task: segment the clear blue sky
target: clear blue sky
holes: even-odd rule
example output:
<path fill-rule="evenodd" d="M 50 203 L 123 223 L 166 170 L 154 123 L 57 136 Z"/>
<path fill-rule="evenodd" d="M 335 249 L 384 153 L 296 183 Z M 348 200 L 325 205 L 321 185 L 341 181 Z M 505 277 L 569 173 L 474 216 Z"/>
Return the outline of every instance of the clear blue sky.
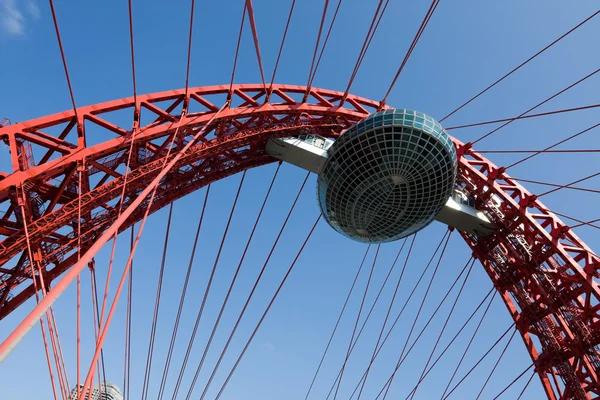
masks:
<path fill-rule="evenodd" d="M 595 0 L 568 2 L 554 0 L 485 2 L 474 0 L 442 1 L 389 99 L 390 106 L 418 109 L 438 119 L 598 9 Z M 366 246 L 341 237 L 323 223 L 316 232 L 221 399 L 303 399 Z M 0 0 L 0 116 L 19 122 L 71 108 L 48 3 L 40 0 Z M 56 6 L 77 104 L 82 106 L 132 95 L 126 0 L 107 0 L 100 2 L 57 1 Z M 515 116 L 599 67 L 600 15 L 522 70 L 445 122 L 449 126 Z M 184 87 L 189 1 L 136 0 L 134 14 L 138 94 Z M 190 80 L 192 86 L 229 83 L 243 0 L 197 2 Z M 430 3 L 392 0 L 351 92 L 378 100 L 384 95 Z M 176 202 L 149 397 L 155 398 L 203 195 L 204 189 Z M 249 172 L 219 267 L 183 387 L 184 395 L 241 252 L 275 167 L 269 166 Z M 140 396 L 166 216 L 166 208 L 149 219 L 135 262 L 132 399 Z M 206 364 L 211 367 L 287 212 L 305 172 L 284 165 L 254 243 Z M 213 398 L 247 337 L 318 213 L 313 176 L 269 266 L 270 267 L 207 398 Z M 193 288 L 187 300 L 166 394 L 169 398 L 240 176 L 215 184 L 192 276 Z M 377 1 L 344 0 L 314 86 L 344 91 Z M 515 122 L 482 142 L 479 149 L 540 149 L 599 121 L 600 111 L 594 110 Z M 18 400 L 52 398 L 39 330 L 37 326 L 0 368 L 1 399 Z M 322 0 L 298 1 L 276 82 L 305 85 L 322 10 Z M 510 170 L 517 177 L 565 184 L 599 171 L 596 155 L 547 154 Z M 289 9 L 289 0 L 254 0 L 265 73 L 270 76 Z M 338 398 L 348 398 L 375 343 L 393 288 L 388 285 L 349 363 Z M 356 292 L 310 398 L 324 399 L 344 356 L 361 298 Z M 373 369 L 363 399 L 373 399 L 395 363 L 417 309 L 419 295 L 397 327 Z M 470 255 L 467 246 L 454 234 L 417 328 L 421 327 Z M 405 398 L 419 375 L 444 320 L 438 317 L 400 370 L 389 398 Z M 586 221 L 598 218 L 598 194 L 564 190 L 543 199 L 548 208 Z M 393 315 L 398 312 L 445 228 L 435 223 L 419 235 Z M 440 346 L 444 346 L 492 285 L 477 264 Z M 75 379 L 74 292 L 72 287 L 55 305 L 71 386 Z M 530 362 L 517 336 L 481 398 L 492 398 Z M 496 302 L 458 376 L 464 373 L 511 322 L 503 305 Z M 106 345 L 107 379 L 122 387 L 124 302 L 118 309 Z M 418 390 L 417 399 L 438 398 L 469 337 L 465 334 Z M 598 103 L 600 77 L 596 76 L 540 108 L 539 112 Z M 250 30 L 246 23 L 236 78 L 238 84 L 260 81 Z M 454 393 L 452 398 L 474 398 L 493 364 L 492 358 Z M 400 244 L 383 245 L 372 281 L 379 288 Z M 4 338 L 34 305 L 29 302 L 0 323 L 0 338 Z M 600 131 L 594 130 L 562 148 L 600 148 Z M 86 298 L 84 324 L 88 330 L 82 344 L 88 357 L 92 349 L 90 301 Z M 592 228 L 578 228 L 577 233 L 594 249 L 600 248 L 600 234 Z M 491 130 L 487 127 L 453 131 L 462 141 L 469 141 Z M 129 241 L 124 237 L 119 240 L 116 270 L 122 269 Z M 524 398 L 533 400 L 544 398 L 537 377 Z M 97 256 L 99 280 L 105 280 L 107 250 Z M 205 367 L 192 398 L 198 398 L 211 369 Z M 521 156 L 493 155 L 496 164 L 505 165 Z M 0 151 L 0 170 L 8 170 L 5 146 Z M 523 380 L 502 398 L 516 398 Z M 599 178 L 580 185 L 600 189 Z M 82 274 L 83 288 L 89 291 L 89 273 Z M 368 292 L 367 306 L 373 302 L 375 291 Z M 545 187 L 529 186 L 532 192 L 546 191 Z M 359 292 L 363 290 L 367 277 L 360 277 Z"/>

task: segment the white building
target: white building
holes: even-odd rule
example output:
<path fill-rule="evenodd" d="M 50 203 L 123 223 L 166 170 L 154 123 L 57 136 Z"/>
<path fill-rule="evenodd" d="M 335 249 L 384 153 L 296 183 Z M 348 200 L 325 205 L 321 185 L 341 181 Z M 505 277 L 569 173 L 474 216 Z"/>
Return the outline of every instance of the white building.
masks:
<path fill-rule="evenodd" d="M 84 398 L 84 400 L 123 400 L 123 396 L 117 386 L 112 384 L 108 382 L 104 382 L 92 390 L 91 395 L 88 393 Z M 76 388 L 73 388 L 70 395 L 69 400 L 78 400 L 78 392 Z M 83 384 L 79 386 L 82 388 Z"/>

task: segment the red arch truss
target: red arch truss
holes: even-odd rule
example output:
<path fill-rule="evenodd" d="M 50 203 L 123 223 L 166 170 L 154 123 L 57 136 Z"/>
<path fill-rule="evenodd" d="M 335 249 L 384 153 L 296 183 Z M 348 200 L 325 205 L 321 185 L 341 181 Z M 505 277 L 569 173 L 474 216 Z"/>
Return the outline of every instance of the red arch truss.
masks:
<path fill-rule="evenodd" d="M 137 103 L 130 98 L 79 108 L 77 115 L 70 111 L 0 128 L 0 138 L 9 146 L 12 171 L 0 172 L 0 202 L 5 212 L 0 218 L 0 318 L 5 317 L 34 294 L 33 277 L 29 273 L 24 222 L 32 245 L 34 262 L 47 286 L 76 262 L 78 242 L 84 251 L 116 220 L 123 183 L 127 179 L 123 206 L 127 206 L 162 170 L 171 143 L 170 158 L 200 130 L 204 132 L 160 183 L 151 213 L 209 183 L 249 168 L 276 161 L 264 152 L 268 138 L 313 133 L 336 138 L 345 128 L 384 106 L 374 101 L 333 91 L 300 86 L 276 85 L 267 91 L 259 84 L 226 86 L 190 88 L 187 98 L 183 89 L 136 97 Z M 550 399 L 575 398 L 597 398 L 600 394 L 598 377 L 600 332 L 598 314 L 600 301 L 599 278 L 600 259 L 561 221 L 536 198 L 498 167 L 471 149 L 470 145 L 453 139 L 459 155 L 459 185 L 475 198 L 478 209 L 483 211 L 501 228 L 490 237 L 482 238 L 462 234 L 490 277 L 514 320 Z M 120 227 L 121 231 L 142 218 L 144 211 L 143 205 Z M 124 176 L 126 161 L 131 155 L 131 172 Z M 211 120 L 228 98 L 231 104 Z M 79 211 L 81 215 L 81 236 L 77 235 Z M 80 176 L 83 184 L 80 194 L 78 183 Z"/>

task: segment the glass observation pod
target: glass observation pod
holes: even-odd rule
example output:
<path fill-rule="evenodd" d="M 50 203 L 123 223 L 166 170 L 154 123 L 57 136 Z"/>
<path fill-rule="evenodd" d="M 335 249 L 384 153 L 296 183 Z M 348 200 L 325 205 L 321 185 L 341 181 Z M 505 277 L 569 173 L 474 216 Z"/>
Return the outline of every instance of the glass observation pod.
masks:
<path fill-rule="evenodd" d="M 494 227 L 483 213 L 476 210 L 474 201 L 456 187 L 457 164 L 456 151 L 450 137 L 440 124 L 431 117 L 420 112 L 403 109 L 389 109 L 371 115 L 348 129 L 336 141 L 312 134 L 295 137 L 269 140 L 266 150 L 272 156 L 318 174 L 318 201 L 323 215 L 331 227 L 340 233 L 354 240 L 371 243 L 389 242 L 409 236 L 430 224 L 434 219 L 470 233 L 485 235 L 493 231 Z"/>

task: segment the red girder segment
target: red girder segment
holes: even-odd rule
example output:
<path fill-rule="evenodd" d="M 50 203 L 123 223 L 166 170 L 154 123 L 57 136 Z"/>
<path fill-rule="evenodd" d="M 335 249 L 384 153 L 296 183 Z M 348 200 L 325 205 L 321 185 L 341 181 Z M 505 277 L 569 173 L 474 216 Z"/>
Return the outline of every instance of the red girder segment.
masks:
<path fill-rule="evenodd" d="M 78 197 L 77 176 L 81 170 L 86 184 L 82 194 L 81 244 L 87 247 L 116 219 L 118 200 L 124 180 L 124 166 L 132 139 L 131 128 L 120 126 L 110 114 L 129 108 L 132 116 L 139 115 L 141 123 L 133 144 L 132 169 L 127 179 L 126 205 L 159 173 L 176 127 L 182 117 L 178 107 L 189 103 L 188 113 L 183 119 L 174 146 L 179 149 L 213 116 L 229 91 L 229 86 L 190 88 L 188 100 L 183 89 L 137 97 L 137 103 L 131 98 L 80 108 L 78 112 L 83 132 L 75 132 L 75 113 L 70 111 L 0 128 L 0 138 L 9 146 L 13 170 L 0 176 L 0 201 L 7 211 L 0 220 L 0 318 L 5 316 L 35 293 L 25 269 L 29 262 L 24 250 L 23 218 L 27 219 L 30 238 L 35 248 L 34 262 L 39 263 L 47 285 L 76 262 Z M 517 325 L 549 398 L 595 398 L 600 395 L 598 380 L 600 331 L 598 320 L 600 293 L 598 284 L 600 260 L 573 232 L 532 195 L 499 168 L 464 144 L 454 139 L 459 155 L 459 186 L 474 197 L 478 207 L 501 228 L 496 234 L 484 239 L 462 234 L 496 286 Z M 274 85 L 267 101 L 263 84 L 233 86 L 233 102 L 206 130 L 204 137 L 190 149 L 160 184 L 152 212 L 207 184 L 249 168 L 276 161 L 263 152 L 267 138 L 313 133 L 335 138 L 344 129 L 381 107 L 378 102 L 350 95 L 342 104 L 343 93 L 313 88 L 300 86 Z M 120 230 L 125 229 L 143 216 L 142 206 Z M 26 216 L 20 215 L 20 202 L 25 201 Z M 556 375 L 564 382 L 557 387 Z"/>
<path fill-rule="evenodd" d="M 131 132 L 109 121 L 111 112 L 129 108 L 133 114 L 149 120 L 139 128 L 133 148 L 133 171 L 128 178 L 128 201 L 158 173 L 175 127 L 179 124 L 180 115 L 174 111 L 184 101 L 184 90 L 137 97 L 137 106 L 132 98 L 78 109 L 77 115 L 83 122 L 83 135 L 75 135 L 75 112 L 66 112 L 15 125 L 0 133 L 0 137 L 7 143 L 13 143 L 18 150 L 10 153 L 16 170 L 0 180 L 0 202 L 7 202 L 9 211 L 24 191 L 32 210 L 28 224 L 32 240 L 40 246 L 42 270 L 53 264 L 54 268 L 48 270 L 48 282 L 72 265 L 73 257 L 68 257 L 77 242 L 75 230 L 56 236 L 74 224 L 73 212 L 77 207 L 77 166 L 83 166 L 84 181 L 89 182 L 96 178 L 95 185 L 82 192 L 82 243 L 86 245 L 100 235 L 116 214 L 115 200 L 122 187 L 122 170 L 130 148 Z M 356 97 L 348 108 L 333 107 L 331 102 L 342 97 L 337 92 L 316 89 L 309 91 L 309 103 L 298 103 L 292 99 L 306 94 L 305 87 L 274 85 L 269 102 L 264 104 L 264 87 L 260 85 L 236 85 L 232 102 L 239 105 L 226 109 L 206 132 L 202 142 L 193 147 L 159 190 L 157 204 L 164 204 L 213 180 L 212 176 L 220 178 L 237 163 L 252 161 L 247 167 L 267 162 L 263 149 L 268 136 L 295 135 L 305 132 L 321 133 L 326 136 L 336 135 L 340 129 L 363 117 L 367 107 L 373 110 L 377 105 L 369 100 Z M 189 93 L 189 112 L 181 124 L 180 135 L 174 146 L 180 146 L 210 119 L 217 109 L 212 98 L 228 92 L 228 86 L 193 88 Z M 13 310 L 33 294 L 33 288 L 18 288 L 28 277 L 21 272 L 28 264 L 28 259 L 22 256 L 17 265 L 0 276 L 0 318 Z M 19 214 L 8 212 L 2 218 L 4 229 L 0 231 L 6 238 L 0 242 L 0 266 L 19 254 L 24 244 L 24 232 L 17 232 L 22 226 Z M 44 155 L 37 164 L 20 162 L 22 150 L 33 143 L 41 147 Z M 85 147 L 86 142 L 94 141 L 91 128 L 101 127 L 102 143 Z M 53 142 L 62 142 L 62 147 L 73 149 L 53 157 L 47 154 L 58 151 Z M 58 140 L 42 131 L 51 127 L 57 132 Z M 39 134 L 47 140 L 31 142 L 29 138 Z M 203 110 L 193 113 L 194 106 Z"/>

